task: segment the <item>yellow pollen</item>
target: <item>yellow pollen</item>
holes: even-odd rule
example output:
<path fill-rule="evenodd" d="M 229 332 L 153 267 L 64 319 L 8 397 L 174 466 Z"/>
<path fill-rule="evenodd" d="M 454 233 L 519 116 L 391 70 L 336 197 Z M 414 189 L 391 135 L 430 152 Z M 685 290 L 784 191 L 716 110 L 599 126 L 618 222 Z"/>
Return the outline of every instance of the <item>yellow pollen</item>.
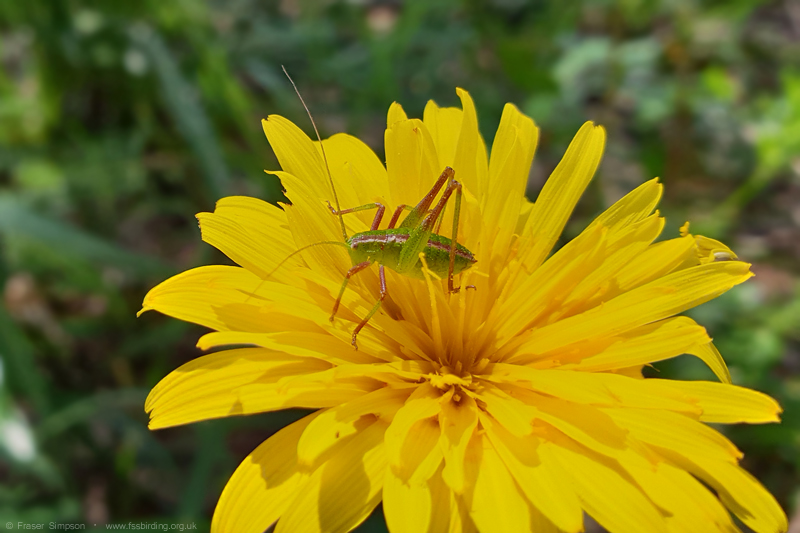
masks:
<path fill-rule="evenodd" d="M 447 367 L 443 367 L 440 372 L 427 374 L 425 377 L 433 386 L 446 391 L 454 386 L 460 386 L 468 388 L 472 385 L 472 376 L 468 374 L 462 377 L 446 371 Z"/>

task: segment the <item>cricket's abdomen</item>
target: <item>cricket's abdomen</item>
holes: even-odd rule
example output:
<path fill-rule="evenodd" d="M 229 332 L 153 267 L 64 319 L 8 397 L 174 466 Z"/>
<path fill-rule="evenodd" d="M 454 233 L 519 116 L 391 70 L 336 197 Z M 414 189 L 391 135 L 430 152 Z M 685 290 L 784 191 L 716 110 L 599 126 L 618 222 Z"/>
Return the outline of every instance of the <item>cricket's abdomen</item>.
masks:
<path fill-rule="evenodd" d="M 374 261 L 396 271 L 402 249 L 409 237 L 409 228 L 395 228 L 393 229 L 368 231 L 354 234 L 348 240 L 351 255 L 354 264 L 366 261 Z M 451 242 L 449 238 L 436 234 L 431 234 L 423 252 L 429 269 L 441 277 L 447 276 L 449 267 L 449 253 Z M 477 261 L 467 248 L 457 243 L 453 273 L 457 274 L 469 268 Z M 418 261 L 412 270 L 404 273 L 411 277 L 423 279 L 422 264 Z"/>

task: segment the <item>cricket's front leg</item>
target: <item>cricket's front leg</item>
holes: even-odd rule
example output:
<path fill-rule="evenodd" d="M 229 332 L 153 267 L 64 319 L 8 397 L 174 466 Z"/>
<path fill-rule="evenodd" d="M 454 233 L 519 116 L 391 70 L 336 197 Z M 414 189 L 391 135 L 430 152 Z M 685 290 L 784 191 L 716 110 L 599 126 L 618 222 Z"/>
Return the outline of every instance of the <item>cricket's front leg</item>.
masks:
<path fill-rule="evenodd" d="M 393 214 L 387 227 L 389 229 L 393 229 L 398 221 L 400 216 L 404 210 L 414 210 L 411 206 L 404 204 L 400 204 L 395 210 Z"/>
<path fill-rule="evenodd" d="M 370 230 L 377 230 L 384 215 L 385 211 L 385 207 L 383 204 L 376 202 L 352 208 L 337 210 L 327 200 L 328 209 L 336 216 L 372 209 L 377 209 L 376 213 L 371 226 Z"/>
<path fill-rule="evenodd" d="M 336 299 L 329 319 L 332 323 L 340 305 L 341 300 L 351 277 L 357 273 L 369 267 L 373 263 L 370 261 L 364 261 L 357 264 L 350 268 L 346 274 L 341 286 L 337 299 Z"/>
<path fill-rule="evenodd" d="M 379 309 L 387 294 L 384 265 L 380 264 L 379 267 L 380 289 L 380 296 L 378 300 L 370 311 L 355 329 L 352 335 L 351 343 L 357 351 L 358 348 L 356 340 L 358 334 L 369 321 L 372 317 Z"/>

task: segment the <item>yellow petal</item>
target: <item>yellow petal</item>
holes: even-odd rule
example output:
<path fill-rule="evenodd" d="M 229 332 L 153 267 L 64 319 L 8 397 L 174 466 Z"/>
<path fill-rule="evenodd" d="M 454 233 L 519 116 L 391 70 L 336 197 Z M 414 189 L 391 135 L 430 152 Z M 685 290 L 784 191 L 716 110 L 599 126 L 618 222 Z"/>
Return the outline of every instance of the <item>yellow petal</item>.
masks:
<path fill-rule="evenodd" d="M 488 383 L 485 386 L 478 397 L 485 405 L 485 411 L 489 413 L 492 417 L 508 431 L 515 436 L 519 437 L 529 435 L 533 432 L 532 418 L 538 415 L 538 411 L 534 413 L 518 400 L 499 388 Z"/>
<path fill-rule="evenodd" d="M 649 498 L 660 508 L 667 512 L 666 521 L 670 531 L 680 533 L 689 531 L 706 532 L 740 533 L 739 529 L 734 525 L 728 512 L 718 499 L 694 477 L 682 470 L 664 462 L 653 464 L 644 457 L 637 454 L 627 454 L 619 458 L 620 463 Z"/>
<path fill-rule="evenodd" d="M 526 277 L 518 284 L 508 281 L 498 304 L 495 321 L 498 337 L 500 342 L 525 340 L 519 334 L 529 329 L 550 312 L 557 308 L 562 298 L 569 294 L 580 281 L 589 275 L 606 245 L 608 233 L 602 226 L 596 226 L 586 233 L 588 245 L 584 246 L 568 244 L 563 247 L 531 275 Z"/>
<path fill-rule="evenodd" d="M 730 510 L 746 525 L 757 533 L 787 532 L 788 522 L 785 514 L 771 494 L 751 475 L 735 464 L 712 458 L 694 457 L 690 460 L 670 450 L 659 450 L 679 466 L 697 477 L 714 489 L 725 506 Z"/>
<path fill-rule="evenodd" d="M 500 122 L 493 142 L 489 166 L 489 175 L 492 186 L 492 192 L 514 192 L 523 197 L 527 185 L 528 177 L 539 137 L 539 131 L 533 120 L 520 112 L 517 107 L 509 103 L 504 106 Z M 498 194 L 499 198 L 493 197 L 487 199 L 487 212 L 491 212 L 489 202 L 501 200 L 502 196 Z M 509 164 L 509 160 L 513 160 L 515 164 Z"/>
<path fill-rule="evenodd" d="M 240 196 L 234 196 L 219 200 L 213 213 L 201 213 L 197 215 L 204 241 L 220 250 L 239 265 L 264 279 L 294 248 L 294 241 L 284 212 L 276 206 L 255 198 Z M 291 281 L 290 271 L 301 264 L 298 258 L 293 258 L 285 267 L 274 272 L 272 276 L 275 281 Z"/>
<path fill-rule="evenodd" d="M 296 318 L 278 313 L 263 317 L 272 324 L 279 327 L 283 324 L 295 326 L 282 331 L 271 333 L 255 333 L 230 331 L 209 333 L 200 338 L 197 345 L 201 350 L 208 350 L 212 348 L 235 345 L 251 345 L 281 351 L 295 356 L 315 358 L 339 365 L 351 363 L 376 364 L 379 360 L 363 350 L 354 350 L 350 344 L 325 333 L 319 332 L 313 322 L 307 321 L 303 323 Z"/>
<path fill-rule="evenodd" d="M 407 115 L 400 104 L 396 102 L 393 102 L 390 107 L 388 111 L 387 118 L 387 128 L 391 128 L 395 123 L 402 121 L 408 120 Z"/>
<path fill-rule="evenodd" d="M 710 423 L 760 423 L 779 422 L 782 409 L 775 400 L 763 393 L 750 389 L 729 384 L 703 381 L 653 380 L 653 382 L 665 387 L 682 392 L 703 409 L 699 420 Z"/>
<path fill-rule="evenodd" d="M 307 425 L 319 415 L 315 413 L 307 416 L 280 430 L 257 448 L 240 464 L 227 483 L 218 502 L 213 516 L 211 528 L 211 533 L 261 533 L 279 518 L 285 511 L 307 478 L 298 468 L 296 453 L 296 443 Z"/>
<path fill-rule="evenodd" d="M 169 278 L 149 291 L 145 297 L 139 314 L 149 310 L 155 310 L 178 319 L 202 325 L 215 330 L 250 329 L 257 331 L 265 327 L 252 317 L 257 316 L 260 304 L 244 291 L 256 291 L 264 281 L 246 269 L 231 266 L 215 265 L 195 268 Z"/>
<path fill-rule="evenodd" d="M 645 219 L 626 226 L 621 230 L 609 232 L 608 245 L 598 259 L 598 263 L 591 273 L 582 280 L 564 300 L 562 304 L 563 309 L 549 316 L 550 321 L 593 307 L 611 299 L 621 293 L 616 287 L 616 277 L 621 269 L 636 259 L 660 234 L 664 225 L 664 218 L 654 215 Z"/>
<path fill-rule="evenodd" d="M 543 461 L 554 460 L 569 477 L 584 509 L 601 525 L 610 531 L 635 533 L 648 532 L 667 532 L 666 523 L 655 506 L 623 473 L 623 469 L 614 461 L 604 459 L 576 445 L 564 437 L 557 443 L 546 443 L 539 447 Z"/>
<path fill-rule="evenodd" d="M 196 421 L 257 412 L 257 406 L 248 411 L 237 388 L 255 382 L 265 389 L 285 376 L 316 372 L 330 368 L 330 364 L 319 360 L 301 358 L 261 348 L 244 348 L 235 350 L 228 350 L 200 357 L 183 365 L 163 378 L 152 390 L 148 396 L 145 406 L 151 417 L 149 428 L 156 429 L 178 425 Z"/>
<path fill-rule="evenodd" d="M 687 349 L 686 353 L 696 356 L 704 362 L 723 383 L 729 384 L 732 382 L 729 370 L 722 356 L 715 346 L 712 342 L 697 344 Z"/>
<path fill-rule="evenodd" d="M 390 419 L 401 406 L 412 391 L 408 389 L 398 389 L 390 387 L 383 387 L 349 402 L 328 409 L 307 427 L 297 445 L 297 451 L 298 459 L 301 464 L 311 465 L 324 453 L 342 439 L 358 433 L 363 427 L 372 423 L 376 417 Z"/>
<path fill-rule="evenodd" d="M 695 239 L 697 251 L 697 256 L 701 263 L 705 263 L 722 260 L 725 261 L 734 260 L 738 257 L 729 247 L 717 240 L 700 235 L 695 235 Z"/>
<path fill-rule="evenodd" d="M 637 187 L 607 209 L 593 221 L 592 225 L 602 225 L 610 227 L 617 226 L 625 226 L 633 224 L 651 214 L 657 205 L 663 193 L 663 186 L 658 182 L 658 178 L 654 178 Z"/>
<path fill-rule="evenodd" d="M 489 416 L 481 414 L 481 426 L 487 431 L 487 436 L 508 470 L 516 481 L 527 499 L 559 529 L 568 532 L 583 531 L 583 516 L 579 500 L 570 483 L 565 480 L 562 472 L 551 462 L 543 462 L 537 451 L 541 441 L 536 436 L 516 437 L 504 429 L 502 425 L 494 423 Z"/>
<path fill-rule="evenodd" d="M 336 367 L 318 372 L 298 373 L 283 377 L 275 383 L 268 386 L 258 382 L 243 384 L 236 390 L 243 413 L 263 412 L 289 408 L 318 408 L 335 406 L 352 400 L 382 387 L 382 383 L 368 377 L 337 378 Z"/>
<path fill-rule="evenodd" d="M 439 168 L 438 159 L 433 141 L 424 123 L 417 119 L 395 122 L 385 132 L 386 163 L 391 193 L 391 203 L 393 207 L 402 204 L 413 206 L 417 204 L 430 189 L 443 170 Z"/>
<path fill-rule="evenodd" d="M 686 317 L 676 317 L 639 327 L 624 334 L 606 348 L 598 353 L 585 358 L 573 366 L 578 370 L 591 371 L 603 371 L 656 362 L 680 355 L 696 345 L 707 344 L 710 340 L 705 329 Z M 566 369 L 574 365 L 561 366 Z"/>
<path fill-rule="evenodd" d="M 358 138 L 345 134 L 337 134 L 323 141 L 333 180 L 343 209 L 355 207 L 372 202 L 389 200 L 389 184 L 386 170 L 378 157 L 371 148 Z M 359 218 L 368 228 L 376 212 L 371 210 L 346 215 L 344 219 Z M 386 208 L 391 209 L 391 205 Z"/>
<path fill-rule="evenodd" d="M 277 524 L 276 533 L 296 532 L 333 533 L 349 531 L 365 520 L 380 501 L 386 467 L 383 440 L 387 424 L 380 419 L 352 436 L 342 440 L 339 446 L 329 452 L 332 456 L 313 473 Z"/>
<path fill-rule="evenodd" d="M 482 168 L 478 163 L 480 159 L 477 154 L 481 151 L 485 154 L 486 150 L 485 145 L 479 133 L 477 116 L 474 104 L 469 93 L 458 87 L 456 91 L 461 100 L 463 112 L 453 166 L 456 178 L 460 182 L 480 200 L 486 188 L 488 177 L 488 168 Z M 484 156 L 482 161 L 487 161 Z"/>
<path fill-rule="evenodd" d="M 280 178 L 292 205 L 283 205 L 297 248 L 321 242 L 344 242 L 339 219 L 331 213 L 325 203 L 326 200 L 331 200 L 331 193 L 321 195 L 315 192 L 311 186 L 298 176 L 285 172 L 271 172 Z M 320 245 L 306 249 L 300 254 L 314 272 L 323 273 L 327 278 L 341 280 L 351 264 L 347 251 L 343 246 L 331 245 Z M 359 219 L 353 218 L 351 224 L 359 223 Z"/>
<path fill-rule="evenodd" d="M 630 260 L 649 249 L 646 245 L 656 237 L 664 221 L 651 213 L 660 195 L 661 187 L 656 181 L 652 181 L 644 184 L 618 201 L 592 223 L 576 238 L 569 242 L 529 276 L 523 276 L 525 269 L 516 268 L 517 275 L 506 282 L 504 293 L 500 298 L 501 310 L 498 314 L 499 339 L 503 340 L 542 322 L 548 323 L 591 306 L 592 301 L 582 301 L 580 297 L 592 296 L 595 305 L 622 292 L 622 284 L 632 280 L 618 278 L 631 264 L 637 265 L 640 260 Z M 537 241 L 529 236 L 521 241 L 519 256 L 525 258 Z M 640 284 L 655 277 L 636 278 Z M 671 260 L 662 256 L 657 259 L 662 263 Z M 684 258 L 678 258 L 674 266 L 682 262 Z M 564 302 L 567 297 L 575 303 Z"/>
<path fill-rule="evenodd" d="M 284 172 L 298 177 L 309 189 L 315 197 L 329 197 L 331 192 L 324 161 L 319 151 L 309 137 L 291 121 L 279 115 L 271 115 L 266 119 L 262 119 L 262 126 L 265 134 Z"/>
<path fill-rule="evenodd" d="M 593 175 L 601 159 L 605 141 L 605 130 L 588 121 L 577 133 L 561 161 L 545 184 L 536 201 L 525 231 L 534 241 L 534 245 L 523 261 L 530 272 L 541 265 L 561 235 L 562 231 L 574 208 Z"/>
<path fill-rule="evenodd" d="M 410 446 L 414 446 L 416 442 L 410 433 L 411 429 L 419 422 L 436 416 L 441 410 L 440 400 L 442 392 L 426 383 L 416 388 L 406 402 L 396 413 L 387 431 L 386 438 L 386 450 L 389 463 L 394 469 L 406 471 L 406 449 L 408 440 Z M 413 473 L 413 469 L 403 475 L 404 480 Z"/>
<path fill-rule="evenodd" d="M 443 472 L 443 478 L 450 488 L 457 494 L 461 494 L 465 489 L 465 456 L 469 442 L 476 428 L 478 420 L 476 403 L 470 396 L 462 396 L 460 403 L 448 402 L 443 403 L 440 415 L 441 436 L 440 443 L 444 455 L 445 465 Z"/>
<path fill-rule="evenodd" d="M 470 515 L 481 533 L 502 533 L 531 530 L 531 513 L 530 504 L 521 493 L 509 471 L 488 439 L 479 435 L 475 439 L 480 447 L 478 456 L 470 461 L 470 467 L 476 471 L 474 475 L 475 479 L 471 495 Z"/>
<path fill-rule="evenodd" d="M 689 457 L 711 457 L 735 463 L 743 454 L 723 435 L 702 423 L 680 414 L 670 412 L 633 409 L 602 409 L 616 424 L 630 432 L 633 437 L 648 444 L 670 449 Z"/>
<path fill-rule="evenodd" d="M 694 254 L 694 242 L 690 236 L 658 242 L 651 245 L 633 261 L 619 271 L 616 278 L 620 292 L 626 292 L 665 275 L 681 267 L 687 268 L 686 260 Z M 694 262 L 693 266 L 700 263 Z"/>
<path fill-rule="evenodd" d="M 524 388 L 577 403 L 604 406 L 625 406 L 652 409 L 663 409 L 699 415 L 701 410 L 692 400 L 679 392 L 662 387 L 651 386 L 650 380 L 633 379 L 625 376 L 607 373 L 589 373 L 561 370 L 540 370 L 523 366 L 501 363 L 490 365 L 485 370 L 484 379 L 497 383 L 518 384 L 520 389 Z"/>
<path fill-rule="evenodd" d="M 440 433 L 437 422 L 429 419 L 419 421 L 414 426 L 414 433 L 403 453 L 404 459 L 409 465 L 403 471 L 416 471 L 418 464 L 426 470 L 432 467 L 434 471 L 411 477 L 391 467 L 387 468 L 383 491 L 383 505 L 385 517 L 390 530 L 394 533 L 406 531 L 410 533 L 446 531 L 450 520 L 448 509 L 450 505 L 450 490 L 441 478 L 442 455 L 437 443 Z"/>
<path fill-rule="evenodd" d="M 423 121 L 430 133 L 436 148 L 439 168 L 443 169 L 448 166 L 452 167 L 455 163 L 455 156 L 461 129 L 463 114 L 462 109 L 451 107 L 441 108 L 431 99 L 426 105 L 423 115 Z"/>
<path fill-rule="evenodd" d="M 504 109 L 492 148 L 489 170 L 489 191 L 484 195 L 483 226 L 487 231 L 481 242 L 491 242 L 492 253 L 506 259 L 521 207 L 526 200 L 524 196 L 533 157 L 538 139 L 538 130 L 531 119 L 519 112 L 515 106 L 507 104 Z"/>
<path fill-rule="evenodd" d="M 515 388 L 510 391 L 524 404 L 537 430 L 551 431 L 548 426 L 551 426 L 589 449 L 610 457 L 616 457 L 630 445 L 626 439 L 627 434 L 624 428 L 617 424 L 599 409 L 593 406 L 576 404 L 538 394 L 522 389 Z"/>
<path fill-rule="evenodd" d="M 572 316 L 536 330 L 520 348 L 519 353 L 542 353 L 566 346 L 587 338 L 622 333 L 636 327 L 672 316 L 716 297 L 752 276 L 747 263 L 726 262 L 702 265 L 673 273 L 630 291 L 581 314 Z"/>

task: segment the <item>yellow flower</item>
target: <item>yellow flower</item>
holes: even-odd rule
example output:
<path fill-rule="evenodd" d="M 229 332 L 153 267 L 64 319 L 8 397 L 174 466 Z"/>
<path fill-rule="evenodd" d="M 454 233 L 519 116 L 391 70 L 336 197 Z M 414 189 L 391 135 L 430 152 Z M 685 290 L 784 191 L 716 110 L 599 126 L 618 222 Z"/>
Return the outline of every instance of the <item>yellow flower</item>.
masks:
<path fill-rule="evenodd" d="M 243 461 L 224 489 L 213 518 L 212 532 L 259 533 L 277 520 L 277 532 L 352 530 L 380 503 L 392 533 L 431 531 L 582 531 L 584 511 L 612 532 L 737 531 L 729 511 L 756 532 L 786 531 L 786 517 L 772 496 L 738 464 L 742 452 L 706 423 L 778 422 L 779 405 L 764 394 L 732 385 L 727 368 L 704 328 L 679 313 L 713 298 L 751 277 L 750 268 L 722 243 L 690 234 L 656 243 L 665 221 L 655 210 L 663 187 L 655 180 L 644 183 L 600 215 L 578 237 L 554 252 L 553 248 L 601 159 L 605 130 L 585 123 L 534 203 L 523 196 L 539 133 L 532 120 L 507 104 L 489 156 L 478 130 L 474 104 L 466 91 L 457 90 L 464 110 L 427 105 L 423 120 L 409 119 L 397 103 L 389 107 L 385 165 L 358 139 L 340 133 L 323 142 L 342 208 L 378 201 L 390 207 L 417 203 L 447 165 L 465 187 L 459 239 L 479 260 L 459 281 L 477 288 L 449 295 L 445 280 L 408 278 L 387 270 L 388 298 L 359 336 L 359 351 L 350 346 L 351 331 L 379 297 L 377 266 L 354 276 L 333 324 L 328 318 L 350 258 L 342 247 L 321 245 L 305 250 L 268 275 L 292 251 L 310 243 L 342 240 L 339 223 L 324 203 L 332 197 L 320 147 L 287 119 L 271 115 L 262 125 L 284 171 L 276 172 L 292 205 L 277 207 L 250 197 L 220 199 L 214 213 L 198 214 L 203 238 L 241 266 L 203 266 L 175 276 L 149 291 L 142 307 L 214 329 L 198 341 L 201 349 L 239 346 L 200 357 L 166 376 L 151 392 L 146 405 L 154 429 L 214 418 L 294 408 L 319 409 L 270 437 Z M 688 353 L 702 359 L 722 382 L 643 379 L 642 366 Z M 348 235 L 368 229 L 373 213 L 361 212 L 345 216 Z"/>

